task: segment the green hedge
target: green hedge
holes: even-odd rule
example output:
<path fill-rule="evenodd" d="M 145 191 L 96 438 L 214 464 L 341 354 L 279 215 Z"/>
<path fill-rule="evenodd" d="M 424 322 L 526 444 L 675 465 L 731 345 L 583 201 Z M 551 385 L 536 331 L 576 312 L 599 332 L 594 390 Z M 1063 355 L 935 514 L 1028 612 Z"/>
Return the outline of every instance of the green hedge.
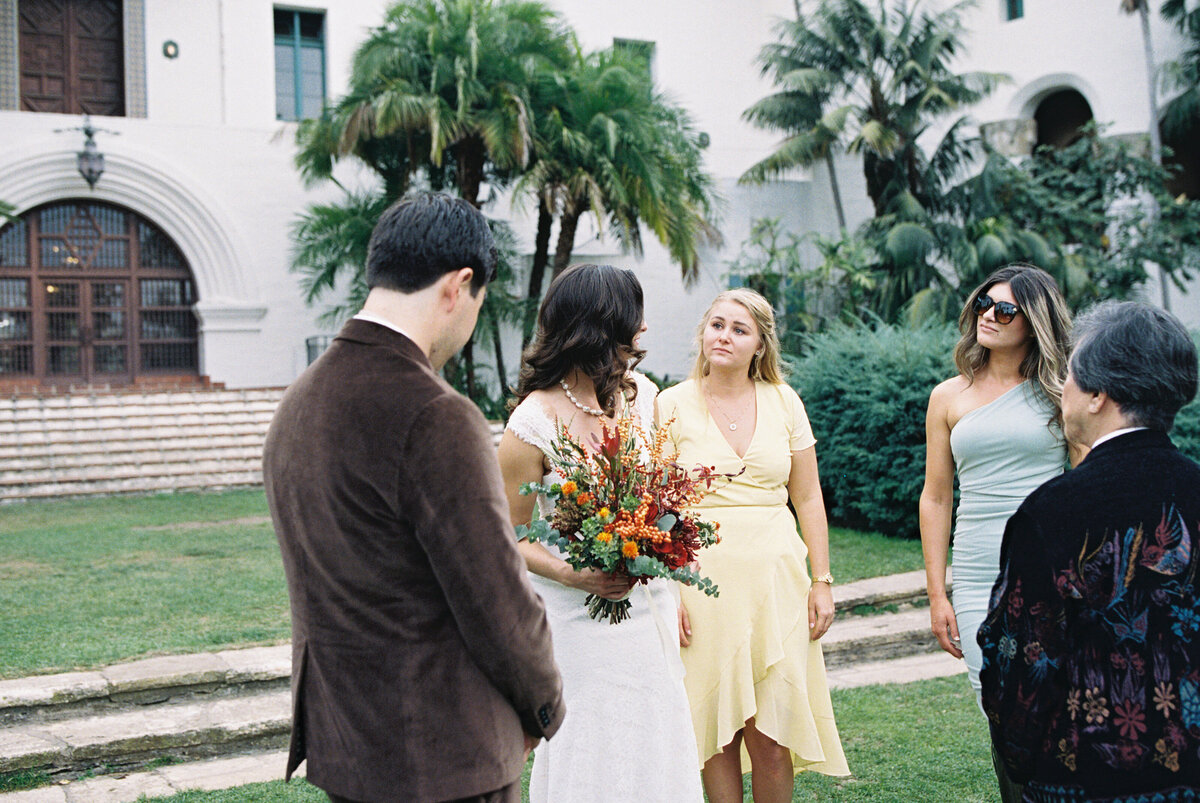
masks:
<path fill-rule="evenodd" d="M 917 505 L 924 478 L 925 452 L 924 419 L 930 391 L 939 382 L 955 374 L 951 353 L 958 336 L 954 326 L 930 323 L 914 329 L 885 324 L 842 325 L 808 338 L 805 356 L 790 361 L 790 381 L 803 400 L 817 438 L 822 487 L 832 524 L 906 538 L 919 538 Z M 1200 462 L 1200 398 L 1179 412 L 1171 437 L 1182 453 Z"/>
<path fill-rule="evenodd" d="M 1171 435 L 1172 439 L 1181 452 L 1200 463 L 1200 398 L 1181 410 L 1177 416 Z M 1193 337 L 1197 342 L 1200 349 L 1200 332 L 1194 332 Z"/>
<path fill-rule="evenodd" d="M 931 323 L 915 328 L 881 324 L 840 325 L 809 338 L 804 356 L 791 362 L 790 381 L 803 400 L 816 437 L 822 485 L 832 524 L 907 538 L 919 538 L 917 506 L 924 478 L 925 452 L 924 423 L 929 394 L 935 385 L 954 374 L 952 351 L 958 335 L 953 325 Z"/>

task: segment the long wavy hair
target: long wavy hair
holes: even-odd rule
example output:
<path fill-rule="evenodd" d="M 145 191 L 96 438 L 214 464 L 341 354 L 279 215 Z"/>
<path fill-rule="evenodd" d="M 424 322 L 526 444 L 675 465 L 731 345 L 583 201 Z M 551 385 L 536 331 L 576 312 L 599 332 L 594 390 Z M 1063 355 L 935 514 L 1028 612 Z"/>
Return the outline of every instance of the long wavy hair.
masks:
<path fill-rule="evenodd" d="M 723 301 L 730 301 L 738 304 L 747 310 L 756 325 L 760 338 L 760 353 L 753 356 L 747 372 L 751 380 L 779 384 L 785 380 L 780 357 L 781 349 L 776 327 L 774 311 L 770 303 L 760 294 L 748 288 L 737 288 L 722 292 L 716 296 L 702 317 L 696 332 L 696 359 L 689 377 L 697 381 L 708 375 L 711 369 L 709 361 L 703 353 L 703 341 L 706 326 L 715 306 Z"/>
<path fill-rule="evenodd" d="M 644 320 L 643 290 L 633 271 L 607 265 L 577 264 L 567 268 L 550 285 L 540 307 L 536 334 L 523 355 L 515 398 L 508 403 L 511 410 L 534 391 L 555 386 L 574 369 L 579 369 L 593 380 L 599 405 L 610 415 L 616 414 L 619 399 L 623 396 L 628 402 L 636 398 L 638 388 L 629 373 L 645 356 L 645 351 L 635 347 L 634 342 Z"/>
<path fill-rule="evenodd" d="M 1029 324 L 1033 334 L 1029 351 L 1020 365 L 1021 376 L 1033 381 L 1044 397 L 1053 404 L 1055 411 L 1054 421 L 1061 420 L 1062 390 L 1067 371 L 1070 339 L 1071 317 L 1065 300 L 1054 278 L 1039 268 L 1026 264 L 1013 264 L 996 270 L 969 296 L 959 316 L 958 323 L 961 336 L 954 350 L 955 366 L 972 383 L 976 373 L 988 363 L 990 351 L 977 342 L 976 326 L 977 316 L 973 309 L 975 299 L 996 284 L 1008 283 L 1016 302 Z"/>

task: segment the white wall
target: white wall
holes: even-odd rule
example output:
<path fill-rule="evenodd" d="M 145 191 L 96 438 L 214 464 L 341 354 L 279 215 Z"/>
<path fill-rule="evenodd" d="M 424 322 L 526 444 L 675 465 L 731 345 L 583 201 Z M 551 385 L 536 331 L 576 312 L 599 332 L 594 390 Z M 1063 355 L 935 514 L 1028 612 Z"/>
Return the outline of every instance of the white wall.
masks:
<path fill-rule="evenodd" d="M 289 384 L 305 366 L 304 338 L 323 331 L 315 320 L 322 310 L 304 307 L 297 276 L 289 271 L 290 227 L 307 202 L 338 197 L 334 187 L 305 191 L 293 165 L 295 124 L 275 121 L 273 4 L 267 0 L 146 0 L 147 119 L 97 117 L 93 123 L 120 135 L 99 134 L 96 139 L 109 167 L 93 192 L 73 171 L 74 152 L 81 146 L 81 134 L 53 132 L 80 124 L 76 116 L 0 112 L 0 197 L 17 204 L 19 211 L 59 198 L 94 197 L 131 207 L 163 227 L 179 244 L 196 275 L 201 336 L 201 372 L 232 387 Z M 326 10 L 327 91 L 332 98 L 344 89 L 353 51 L 368 28 L 381 22 L 384 0 L 339 0 L 325 4 L 300 0 L 286 3 L 287 8 Z M 179 44 L 179 56 L 172 61 L 162 54 L 167 39 Z"/>
<path fill-rule="evenodd" d="M 339 195 L 335 187 L 305 191 L 293 166 L 295 124 L 274 121 L 273 4 L 267 0 L 146 0 L 147 119 L 102 118 L 96 124 L 122 133 L 97 137 L 110 166 L 93 195 L 134 207 L 172 234 L 192 263 L 200 290 L 204 374 L 233 386 L 288 384 L 304 367 L 304 337 L 322 332 L 315 320 L 322 309 L 306 309 L 300 298 L 299 278 L 288 271 L 291 226 L 306 203 Z M 777 138 L 742 121 L 743 110 L 772 90 L 755 61 L 761 46 L 773 40 L 775 20 L 793 14 L 792 0 L 603 0 L 552 0 L 589 50 L 609 46 L 615 37 L 654 41 L 657 84 L 688 109 L 712 142 L 704 156 L 724 198 L 721 219 L 725 248 L 706 251 L 697 285 L 685 288 L 664 249 L 648 234 L 642 259 L 622 254 L 585 221 L 578 234 L 575 258 L 633 266 L 644 284 L 647 302 L 647 369 L 677 378 L 688 371 L 694 326 L 713 295 L 725 287 L 727 267 L 756 217 L 781 217 L 793 230 L 834 232 L 836 224 L 824 165 L 764 189 L 737 186 L 736 177 L 775 146 Z M 972 112 L 979 122 L 1030 114 L 1038 93 L 1068 75 L 1117 134 L 1146 130 L 1145 78 L 1138 21 L 1097 0 L 1026 0 L 1026 18 L 1003 23 L 1000 0 L 984 0 L 968 21 L 973 30 L 963 68 L 1008 72 L 1014 80 Z M 78 125 L 78 117 L 0 111 L 0 196 L 24 208 L 58 198 L 90 195 L 84 182 L 71 174 L 79 134 L 55 134 L 53 129 Z M 294 0 L 286 8 L 326 10 L 327 94 L 332 100 L 344 91 L 351 55 L 370 27 L 379 23 L 388 0 Z M 869 214 L 858 157 L 839 158 L 837 169 L 851 228 Z M 502 198 L 487 213 L 513 219 L 527 250 L 532 251 L 533 226 L 529 214 Z M 1157 18 L 1153 33 L 1165 59 L 1179 46 Z M 1200 324 L 1200 293 L 1175 306 L 1192 325 Z M 164 58 L 161 45 L 171 39 L 179 45 L 178 59 Z M 516 347 L 511 343 L 505 358 L 515 368 Z"/>
<path fill-rule="evenodd" d="M 604 262 L 634 269 L 644 287 L 648 330 L 641 343 L 648 353 L 642 366 L 655 373 L 680 380 L 690 368 L 695 327 L 714 295 L 727 287 L 727 262 L 733 258 L 756 217 L 781 217 L 798 229 L 834 230 L 833 210 L 826 197 L 814 204 L 814 185 L 807 172 L 766 188 L 739 187 L 735 181 L 747 168 L 770 153 L 778 138 L 741 120 L 742 111 L 771 91 L 771 81 L 762 77 L 756 59 L 763 45 L 773 40 L 775 22 L 794 13 L 791 0 L 694 0 L 690 2 L 640 2 L 636 0 L 550 0 L 576 31 L 585 50 L 608 48 L 617 38 L 655 42 L 653 69 L 657 85 L 690 112 L 698 130 L 709 134 L 711 144 L 704 154 L 706 169 L 716 177 L 724 248 L 704 250 L 698 280 L 686 287 L 665 249 L 648 233 L 644 236 L 645 253 L 641 259 L 621 253 L 613 242 L 597 237 L 593 220 L 582 220 L 572 260 Z M 512 214 L 532 251 L 533 220 L 503 203 L 488 212 L 502 216 Z"/>

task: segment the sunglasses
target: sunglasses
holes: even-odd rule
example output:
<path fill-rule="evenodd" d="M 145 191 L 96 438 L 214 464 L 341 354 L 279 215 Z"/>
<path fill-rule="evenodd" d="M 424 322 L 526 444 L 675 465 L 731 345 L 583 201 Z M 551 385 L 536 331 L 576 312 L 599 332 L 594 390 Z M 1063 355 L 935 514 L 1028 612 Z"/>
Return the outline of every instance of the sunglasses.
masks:
<path fill-rule="evenodd" d="M 972 308 L 975 314 L 980 317 L 988 310 L 995 306 L 995 319 L 997 323 L 1004 325 L 1009 324 L 1021 310 L 1018 306 L 1010 302 L 1002 301 L 996 301 L 986 294 L 981 294 L 974 300 Z"/>

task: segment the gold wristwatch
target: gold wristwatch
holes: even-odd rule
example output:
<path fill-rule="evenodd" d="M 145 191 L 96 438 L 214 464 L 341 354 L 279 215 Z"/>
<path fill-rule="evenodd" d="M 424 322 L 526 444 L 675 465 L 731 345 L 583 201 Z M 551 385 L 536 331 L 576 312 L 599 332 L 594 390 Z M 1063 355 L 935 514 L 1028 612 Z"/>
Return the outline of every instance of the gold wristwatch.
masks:
<path fill-rule="evenodd" d="M 813 578 L 813 583 L 820 582 L 825 583 L 831 586 L 834 584 L 834 580 L 833 576 L 829 571 Z"/>

